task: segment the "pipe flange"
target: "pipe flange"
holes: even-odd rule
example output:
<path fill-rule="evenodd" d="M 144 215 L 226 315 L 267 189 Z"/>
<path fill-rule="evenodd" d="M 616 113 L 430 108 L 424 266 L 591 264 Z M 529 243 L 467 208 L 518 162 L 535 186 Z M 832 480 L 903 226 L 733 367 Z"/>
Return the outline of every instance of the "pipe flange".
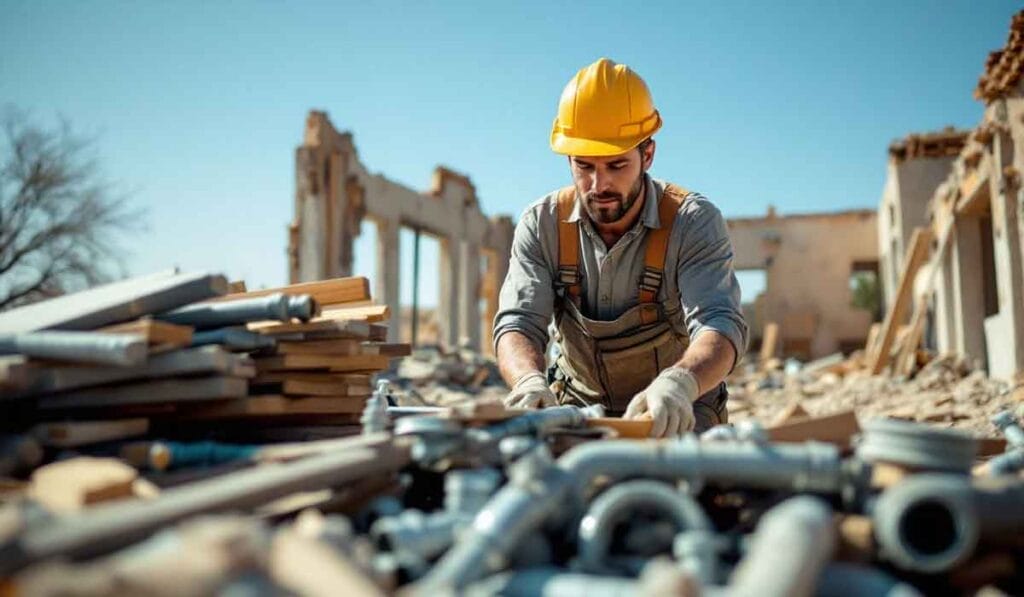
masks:
<path fill-rule="evenodd" d="M 977 441 L 966 433 L 950 429 L 935 428 L 926 425 L 890 419 L 874 419 L 864 424 L 864 433 L 856 451 L 857 456 L 864 461 L 875 463 L 888 463 L 924 471 L 951 472 L 969 474 L 977 453 Z"/>

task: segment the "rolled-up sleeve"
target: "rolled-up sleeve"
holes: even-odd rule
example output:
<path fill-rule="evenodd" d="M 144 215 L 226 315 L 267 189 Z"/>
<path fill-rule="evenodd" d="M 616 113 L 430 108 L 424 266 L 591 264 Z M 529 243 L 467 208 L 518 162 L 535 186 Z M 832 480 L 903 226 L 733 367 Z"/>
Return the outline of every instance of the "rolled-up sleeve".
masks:
<path fill-rule="evenodd" d="M 543 351 L 548 344 L 548 325 L 552 317 L 554 301 L 553 273 L 545 258 L 541 242 L 536 208 L 526 210 L 516 226 L 511 252 L 510 265 L 499 296 L 499 309 L 494 322 L 494 341 L 495 349 L 502 334 L 512 331 L 521 332 L 535 343 Z"/>
<path fill-rule="evenodd" d="M 742 313 L 740 289 L 733 267 L 733 253 L 724 218 L 716 207 L 701 196 L 693 196 L 687 200 L 692 201 L 688 220 L 683 230 L 683 238 L 680 248 L 678 275 L 678 286 L 688 332 L 692 341 L 707 330 L 714 330 L 728 339 L 732 344 L 736 352 L 735 366 L 746 351 L 748 339 L 748 327 Z"/>

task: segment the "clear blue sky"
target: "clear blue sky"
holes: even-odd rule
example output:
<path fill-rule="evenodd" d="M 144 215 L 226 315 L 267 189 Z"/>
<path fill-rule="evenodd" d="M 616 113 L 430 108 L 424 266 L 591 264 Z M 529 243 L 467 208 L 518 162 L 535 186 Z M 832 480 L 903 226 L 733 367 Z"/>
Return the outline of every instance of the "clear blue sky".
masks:
<path fill-rule="evenodd" d="M 337 127 L 353 131 L 361 159 L 369 168 L 415 188 L 427 189 L 434 166 L 442 163 L 471 176 L 486 213 L 518 213 L 531 200 L 568 181 L 564 160 L 550 152 L 546 143 L 558 96 L 571 74 L 602 55 L 630 65 L 646 79 L 665 121 L 653 174 L 703 192 L 729 216 L 762 214 L 771 203 L 783 213 L 875 207 L 883 184 L 887 143 L 909 132 L 977 124 L 982 106 L 970 96 L 988 51 L 1003 47 L 1016 2 L 579 2 L 72 2 L 0 0 L 0 102 L 28 109 L 42 122 L 62 114 L 80 131 L 98 136 L 97 155 L 108 176 L 134 192 L 134 202 L 148 211 L 146 230 L 128 239 L 130 272 L 141 273 L 173 265 L 219 271 L 257 287 L 286 282 L 285 227 L 293 215 L 294 155 L 308 109 L 326 109 Z M 369 268 L 366 240 L 357 246 L 358 268 Z M 436 300 L 436 284 L 425 284 L 421 296 L 426 305 Z M 424 263 L 424 276 L 432 277 L 437 265 Z"/>

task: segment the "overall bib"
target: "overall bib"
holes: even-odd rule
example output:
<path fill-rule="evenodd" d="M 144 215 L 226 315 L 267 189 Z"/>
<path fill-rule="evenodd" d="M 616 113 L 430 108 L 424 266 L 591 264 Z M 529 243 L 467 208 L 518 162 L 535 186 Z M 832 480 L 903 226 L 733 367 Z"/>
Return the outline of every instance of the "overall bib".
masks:
<path fill-rule="evenodd" d="M 580 405 L 601 404 L 611 416 L 621 415 L 634 395 L 643 390 L 661 370 L 679 361 L 689 342 L 689 337 L 676 331 L 662 305 L 656 298 L 662 282 L 668 241 L 679 208 L 688 193 L 679 187 L 667 185 L 658 204 L 660 227 L 647 232 L 644 273 L 640 282 L 639 303 L 611 321 L 592 320 L 583 315 L 580 307 L 579 222 L 568 221 L 574 206 L 575 192 L 573 187 L 562 188 L 558 197 L 558 231 L 559 265 L 556 284 L 560 302 L 555 311 L 556 339 L 561 350 L 555 364 L 553 388 L 561 403 Z M 695 401 L 696 431 L 700 432 L 717 424 L 727 422 L 725 384 L 723 383 Z"/>

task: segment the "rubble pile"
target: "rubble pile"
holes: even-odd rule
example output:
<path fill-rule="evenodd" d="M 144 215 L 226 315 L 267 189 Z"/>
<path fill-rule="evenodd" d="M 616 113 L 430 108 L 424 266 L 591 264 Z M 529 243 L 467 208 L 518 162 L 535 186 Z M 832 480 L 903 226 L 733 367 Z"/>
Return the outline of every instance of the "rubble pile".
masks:
<path fill-rule="evenodd" d="M 983 371 L 973 370 L 967 361 L 954 355 L 944 355 L 930 360 L 910 379 L 881 375 L 873 377 L 847 359 L 827 359 L 822 366 L 811 363 L 803 368 L 792 361 L 788 367 L 777 364 L 763 371 L 754 369 L 731 376 L 729 406 L 731 420 L 756 419 L 768 425 L 796 403 L 810 415 L 819 416 L 853 410 L 862 418 L 884 417 L 929 423 L 936 426 L 963 429 L 980 436 L 992 436 L 998 432 L 989 420 L 999 411 L 1018 406 L 1024 398 L 1024 385 L 1014 385 L 988 378 Z"/>
<path fill-rule="evenodd" d="M 447 352 L 436 345 L 415 347 L 410 356 L 399 361 L 388 371 L 379 377 L 390 382 L 392 395 L 399 406 L 447 406 L 475 400 L 500 400 L 508 391 L 494 360 L 468 348 L 462 348 L 457 351 Z"/>

